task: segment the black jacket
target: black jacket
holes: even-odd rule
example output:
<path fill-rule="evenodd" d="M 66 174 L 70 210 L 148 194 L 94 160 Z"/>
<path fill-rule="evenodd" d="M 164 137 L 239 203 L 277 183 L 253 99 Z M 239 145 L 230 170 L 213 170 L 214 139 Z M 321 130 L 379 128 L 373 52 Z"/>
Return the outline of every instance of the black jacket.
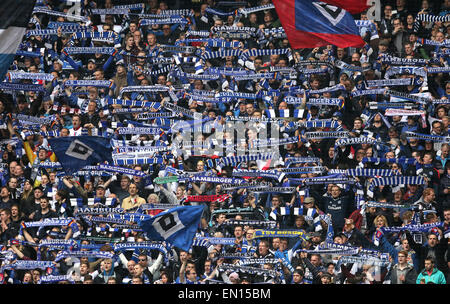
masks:
<path fill-rule="evenodd" d="M 447 263 L 445 259 L 445 253 L 448 248 L 448 240 L 445 238 L 440 240 L 438 244 L 434 247 L 436 259 L 435 257 L 435 264 L 438 269 L 443 272 L 446 277 L 448 273 L 448 267 Z M 410 232 L 406 230 L 406 236 L 409 244 L 411 248 L 415 251 L 417 256 L 419 260 L 419 265 L 422 269 L 424 266 L 424 262 L 427 257 L 432 249 L 427 245 L 425 246 L 415 243 L 413 238 Z"/>
<path fill-rule="evenodd" d="M 409 265 L 408 264 L 405 277 L 405 281 L 401 284 L 416 284 L 416 280 L 418 275 L 416 271 L 413 266 Z M 391 284 L 397 284 L 397 271 L 398 264 L 394 265 L 390 272 L 390 276 Z"/>

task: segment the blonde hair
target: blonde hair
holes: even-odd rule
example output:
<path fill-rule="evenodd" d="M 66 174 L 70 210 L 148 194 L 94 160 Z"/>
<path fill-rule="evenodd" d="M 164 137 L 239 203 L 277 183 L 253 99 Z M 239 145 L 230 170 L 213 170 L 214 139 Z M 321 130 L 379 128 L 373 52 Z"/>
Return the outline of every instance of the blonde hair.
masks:
<path fill-rule="evenodd" d="M 160 201 L 159 196 L 157 194 L 153 193 L 149 195 L 147 199 L 148 202 L 150 199 L 151 198 L 155 198 L 158 204 Z"/>
<path fill-rule="evenodd" d="M 376 224 L 379 218 L 381 218 L 383 220 L 384 224 L 384 226 L 388 227 L 388 223 L 387 218 L 383 215 L 380 215 L 376 216 L 373 222 L 376 227 Z"/>

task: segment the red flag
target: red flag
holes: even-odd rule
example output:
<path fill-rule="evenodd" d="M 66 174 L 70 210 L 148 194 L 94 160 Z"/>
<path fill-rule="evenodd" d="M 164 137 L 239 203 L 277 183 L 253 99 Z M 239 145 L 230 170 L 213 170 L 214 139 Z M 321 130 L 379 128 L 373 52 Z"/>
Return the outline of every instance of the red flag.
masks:
<path fill-rule="evenodd" d="M 340 7 L 345 10 L 352 14 L 357 14 L 362 12 L 370 7 L 371 6 L 367 5 L 367 0 L 322 0 L 320 1 L 324 2 Z"/>

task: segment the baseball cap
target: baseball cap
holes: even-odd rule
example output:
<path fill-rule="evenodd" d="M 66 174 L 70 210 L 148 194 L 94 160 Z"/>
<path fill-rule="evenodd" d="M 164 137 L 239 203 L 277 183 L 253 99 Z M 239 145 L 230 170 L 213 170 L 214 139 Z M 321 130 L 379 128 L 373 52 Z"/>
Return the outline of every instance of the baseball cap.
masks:
<path fill-rule="evenodd" d="M 316 200 L 312 197 L 307 197 L 304 199 L 304 203 L 314 203 L 315 201 Z"/>
<path fill-rule="evenodd" d="M 96 63 L 95 59 L 92 59 L 92 58 L 88 60 L 88 63 L 91 62 L 95 64 Z"/>
<path fill-rule="evenodd" d="M 380 39 L 379 45 L 388 46 L 389 46 L 389 44 L 388 40 L 384 39 L 382 39 L 381 41 Z"/>
<path fill-rule="evenodd" d="M 311 238 L 314 237 L 321 237 L 321 233 L 319 232 L 311 232 L 310 236 Z"/>
<path fill-rule="evenodd" d="M 53 61 L 53 62 L 57 62 L 62 65 L 63 65 L 63 61 L 62 60 L 58 58 L 54 58 Z"/>
<path fill-rule="evenodd" d="M 338 112 L 334 112 L 332 117 L 335 117 L 339 119 L 342 119 L 342 115 L 343 117 L 342 113 Z"/>
<path fill-rule="evenodd" d="M 39 186 L 35 186 L 37 187 L 34 187 L 33 192 L 35 190 L 39 190 L 43 192 L 44 191 L 43 187 Z"/>

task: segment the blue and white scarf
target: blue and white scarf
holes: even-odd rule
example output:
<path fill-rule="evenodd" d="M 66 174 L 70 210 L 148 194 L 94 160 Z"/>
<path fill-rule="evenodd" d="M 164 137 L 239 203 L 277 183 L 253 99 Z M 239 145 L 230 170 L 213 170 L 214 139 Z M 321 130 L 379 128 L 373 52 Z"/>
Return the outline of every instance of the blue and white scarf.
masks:
<path fill-rule="evenodd" d="M 75 257 L 79 258 L 83 257 L 94 258 L 100 258 L 105 259 L 114 257 L 114 253 L 103 251 L 63 251 L 58 253 L 55 259 L 55 263 L 67 257 Z"/>

